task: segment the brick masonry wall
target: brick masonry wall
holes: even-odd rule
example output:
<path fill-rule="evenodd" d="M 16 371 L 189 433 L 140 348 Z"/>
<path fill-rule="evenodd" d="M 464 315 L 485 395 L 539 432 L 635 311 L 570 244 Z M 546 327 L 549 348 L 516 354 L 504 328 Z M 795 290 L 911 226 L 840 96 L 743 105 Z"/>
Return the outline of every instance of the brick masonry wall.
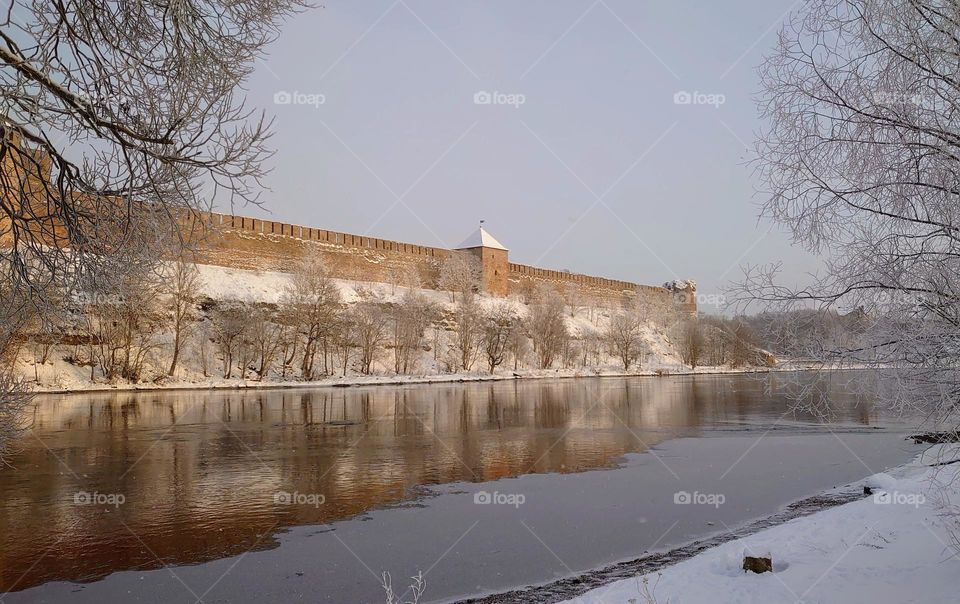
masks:
<path fill-rule="evenodd" d="M 640 294 L 650 306 L 667 310 L 676 308 L 674 294 L 665 288 L 639 284 L 630 282 L 542 268 L 509 262 L 508 289 L 510 294 L 523 295 L 530 289 L 545 285 L 554 287 L 563 294 L 573 286 L 581 298 L 604 301 L 620 301 L 629 296 Z M 694 305 L 693 314 L 697 313 Z M 690 312 L 688 307 L 684 312 Z"/>
<path fill-rule="evenodd" d="M 409 284 L 412 280 L 423 287 L 436 288 L 441 264 L 451 254 L 449 250 L 247 217 L 215 213 L 190 212 L 177 219 L 186 238 L 197 243 L 201 253 L 200 262 L 235 268 L 289 272 L 303 259 L 313 256 L 321 257 L 334 277 L 349 280 Z M 584 298 L 621 301 L 626 294 L 640 294 L 654 306 L 668 306 L 683 314 L 696 315 L 696 301 L 691 291 L 679 298 L 677 293 L 663 288 L 524 265 L 509 262 L 507 251 L 488 248 L 470 250 L 479 256 L 483 269 L 483 289 L 496 296 L 523 295 L 531 287 L 549 283 L 563 293 L 573 287 Z M 40 213 L 31 229 L 32 235 L 52 245 L 65 245 L 59 218 Z M 9 219 L 0 216 L 0 246 L 12 245 Z M 41 162 L 41 175 L 21 179 L 29 186 L 36 180 L 49 179 L 49 162 Z M 15 173 L 17 169 L 8 157 L 0 166 L 3 172 Z M 10 204 L 16 204 L 18 200 L 5 200 Z M 11 147 L 19 147 L 15 139 Z"/>
<path fill-rule="evenodd" d="M 452 254 L 450 250 L 247 217 L 214 213 L 193 212 L 180 219 L 181 228 L 198 246 L 198 262 L 239 269 L 290 272 L 304 259 L 319 256 L 335 278 L 358 281 L 407 284 L 413 281 L 426 288 L 436 288 L 442 262 Z M 484 248 L 471 251 L 480 255 L 484 269 L 483 288 L 494 296 L 522 295 L 542 284 L 552 285 L 563 294 L 573 287 L 583 299 L 620 302 L 627 295 L 642 294 L 653 307 L 671 308 L 684 314 L 697 314 L 695 301 L 677 299 L 674 293 L 664 288 L 542 268 L 509 262 L 507 251 Z"/>
<path fill-rule="evenodd" d="M 194 215 L 185 223 L 193 232 L 203 234 L 201 262 L 234 268 L 289 272 L 303 259 L 313 255 L 322 257 L 333 277 L 350 280 L 389 283 L 415 278 L 423 287 L 436 288 L 441 263 L 451 254 L 450 250 L 240 216 L 212 213 Z M 495 295 L 522 295 L 542 284 L 551 285 L 563 294 L 572 287 L 584 299 L 619 302 L 629 295 L 640 294 L 650 306 L 696 315 L 696 304 L 684 299 L 682 305 L 673 292 L 664 288 L 611 279 L 536 267 L 508 262 L 507 252 L 484 249 L 484 289 Z"/>
<path fill-rule="evenodd" d="M 334 277 L 349 280 L 377 282 L 403 282 L 413 277 L 424 287 L 436 287 L 440 265 L 450 252 L 444 249 L 418 245 L 246 217 L 218 214 L 204 214 L 199 225 L 197 216 L 188 221 L 196 225 L 194 232 L 203 234 L 200 262 L 241 269 L 289 272 L 303 259 L 319 255 Z"/>

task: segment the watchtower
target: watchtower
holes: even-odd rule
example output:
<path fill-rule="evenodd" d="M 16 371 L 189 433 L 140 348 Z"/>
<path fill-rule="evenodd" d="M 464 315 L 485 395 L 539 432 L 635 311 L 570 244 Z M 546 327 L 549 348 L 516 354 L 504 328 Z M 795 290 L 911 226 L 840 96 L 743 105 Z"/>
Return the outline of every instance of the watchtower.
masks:
<path fill-rule="evenodd" d="M 509 270 L 508 249 L 500 243 L 481 226 L 455 249 L 469 252 L 479 259 L 482 267 L 482 290 L 486 293 L 504 298 L 508 293 L 508 274 Z"/>

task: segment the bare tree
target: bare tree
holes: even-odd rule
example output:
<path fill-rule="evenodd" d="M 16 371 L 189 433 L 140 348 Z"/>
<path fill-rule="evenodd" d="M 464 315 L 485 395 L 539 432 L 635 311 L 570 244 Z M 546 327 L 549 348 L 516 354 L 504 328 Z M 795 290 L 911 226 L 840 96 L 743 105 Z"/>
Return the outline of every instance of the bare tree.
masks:
<path fill-rule="evenodd" d="M 423 349 L 424 335 L 426 330 L 434 318 L 436 312 L 432 304 L 423 296 L 413 290 L 408 290 L 397 304 L 392 305 L 389 311 L 391 326 L 391 343 L 394 354 L 394 370 L 396 374 L 407 373 L 414 368 L 416 361 L 415 353 Z"/>
<path fill-rule="evenodd" d="M 261 381 L 267 376 L 282 345 L 287 330 L 283 324 L 276 321 L 268 309 L 257 305 L 251 311 L 249 317 L 249 334 L 258 360 L 257 373 L 257 380 Z"/>
<path fill-rule="evenodd" d="M 638 315 L 627 310 L 622 310 L 613 314 L 605 332 L 605 338 L 612 352 L 620 361 L 625 371 L 629 371 L 632 365 L 639 359 L 642 349 L 641 327 L 642 323 Z"/>
<path fill-rule="evenodd" d="M 387 282 L 391 287 L 391 295 L 396 295 L 398 286 L 410 289 L 419 289 L 423 283 L 417 267 L 404 264 L 399 266 L 390 265 L 387 269 Z"/>
<path fill-rule="evenodd" d="M 605 334 L 592 329 L 581 333 L 581 347 L 580 351 L 582 356 L 581 363 L 584 367 L 597 366 L 601 365 L 601 353 L 605 339 Z"/>
<path fill-rule="evenodd" d="M 346 376 L 350 361 L 356 348 L 353 337 L 354 330 L 353 313 L 349 311 L 340 315 L 334 325 L 334 329 L 331 337 L 341 371 L 341 376 Z"/>
<path fill-rule="evenodd" d="M 316 354 L 321 353 L 325 373 L 330 373 L 329 357 L 332 344 L 331 340 L 337 319 L 342 307 L 342 297 L 336 283 L 330 276 L 328 271 L 322 261 L 312 258 L 304 260 L 291 277 L 291 281 L 282 298 L 284 305 L 288 308 L 292 322 L 296 325 L 303 342 L 301 373 L 303 379 L 312 380 L 314 375 Z"/>
<path fill-rule="evenodd" d="M 185 343 L 190 336 L 194 324 L 192 313 L 197 303 L 202 288 L 203 282 L 196 265 L 181 258 L 167 266 L 164 272 L 164 286 L 165 292 L 168 297 L 168 308 L 172 315 L 172 326 L 173 332 L 172 355 L 168 375 L 172 377 L 175 373 L 181 352 Z"/>
<path fill-rule="evenodd" d="M 210 343 L 213 338 L 211 326 L 205 322 L 199 326 L 199 335 L 196 345 L 196 352 L 203 377 L 208 377 L 211 369 L 210 350 Z"/>
<path fill-rule="evenodd" d="M 464 291 L 460 301 L 455 310 L 453 331 L 454 337 L 453 345 L 457 355 L 458 369 L 467 372 L 471 371 L 479 352 L 483 330 L 483 316 L 475 295 L 469 291 Z"/>
<path fill-rule="evenodd" d="M 483 331 L 481 336 L 482 346 L 490 373 L 494 373 L 497 367 L 503 363 L 513 334 L 517 328 L 518 318 L 509 304 L 502 303 L 494 306 L 484 317 Z"/>
<path fill-rule="evenodd" d="M 513 361 L 513 370 L 517 371 L 522 363 L 528 358 L 531 347 L 530 341 L 524 330 L 522 322 L 511 331 L 506 346 Z"/>
<path fill-rule="evenodd" d="M 22 0 L 12 0 L 0 22 L 0 112 L 4 117 L 0 132 L 0 222 L 10 246 L 6 257 L 16 288 L 41 293 L 50 279 L 62 284 L 92 272 L 104 257 L 143 243 L 130 235 L 147 207 L 155 218 L 163 216 L 168 230 L 179 230 L 181 213 L 205 206 L 200 194 L 222 195 L 226 203 L 257 200 L 268 131 L 263 119 L 251 114 L 236 91 L 279 28 L 279 21 L 303 5 L 296 0 L 266 0 L 176 5 L 153 1 L 106 4 L 83 0 L 57 0 L 51 5 Z"/>
<path fill-rule="evenodd" d="M 27 328 L 25 336 L 30 338 L 30 343 L 33 354 L 34 368 L 34 380 L 40 384 L 40 377 L 39 368 L 47 363 L 55 346 L 60 342 L 63 335 L 63 326 L 57 313 L 47 315 L 37 315 Z"/>
<path fill-rule="evenodd" d="M 482 277 L 482 267 L 478 258 L 468 251 L 456 250 L 450 253 L 449 257 L 445 259 L 441 265 L 438 284 L 441 289 L 451 291 L 451 302 L 456 302 L 456 293 L 467 294 L 479 289 Z"/>
<path fill-rule="evenodd" d="M 536 283 L 531 279 L 522 279 L 519 288 L 519 295 L 524 304 L 528 305 L 536 301 L 538 294 L 538 289 Z"/>
<path fill-rule="evenodd" d="M 551 367 L 555 359 L 562 354 L 564 347 L 569 335 L 564 319 L 565 301 L 554 289 L 547 287 L 538 292 L 538 302 L 533 304 L 529 315 L 527 328 L 533 343 L 533 349 L 537 359 L 539 368 L 543 369 Z"/>
<path fill-rule="evenodd" d="M 367 292 L 358 292 L 362 299 L 353 305 L 349 312 L 349 318 L 351 326 L 352 340 L 359 352 L 360 372 L 365 375 L 371 374 L 373 365 L 379 351 L 387 340 L 389 318 L 383 307 L 383 303 L 372 294 Z"/>
<path fill-rule="evenodd" d="M 278 353 L 280 357 L 281 367 L 281 375 L 282 379 L 286 379 L 288 373 L 292 367 L 299 350 L 300 337 L 298 332 L 296 314 L 292 309 L 282 304 L 280 310 L 277 314 L 277 320 L 284 328 L 280 337 Z M 331 348 L 335 347 L 334 338 L 334 334 L 331 332 Z"/>
<path fill-rule="evenodd" d="M 843 315 L 832 309 L 813 309 L 805 308 L 792 310 L 785 312 L 769 311 L 750 316 L 743 316 L 738 319 L 748 323 L 756 345 L 784 357 L 795 359 L 821 358 L 826 350 L 852 348 L 868 326 L 863 323 L 864 314 L 857 310 Z"/>
<path fill-rule="evenodd" d="M 17 295 L 10 280 L 3 278 L 0 282 L 0 465 L 6 464 L 13 449 L 12 443 L 21 436 L 26 423 L 23 411 L 32 398 L 21 379 L 15 373 L 15 363 L 22 341 L 22 330 L 33 318 L 31 305 L 24 299 Z M 0 276 L 6 276 L 8 268 L 0 265 Z"/>
<path fill-rule="evenodd" d="M 131 250 L 152 246 L 152 237 L 142 237 L 144 221 L 186 242 L 196 235 L 182 230 L 194 210 L 207 208 L 217 197 L 227 203 L 257 201 L 268 129 L 263 118 L 251 115 L 236 92 L 285 17 L 302 6 L 298 0 L 212 1 L 199 4 L 146 1 L 105 3 L 82 0 L 55 0 L 51 3 L 11 0 L 0 20 L 0 248 L 0 262 L 11 291 L 43 315 L 59 311 L 48 293 L 63 301 L 79 290 L 100 294 L 112 290 L 111 258 L 129 256 Z M 0 387 L 0 407 L 16 404 L 20 396 Z"/>
<path fill-rule="evenodd" d="M 423 278 L 419 266 L 405 265 L 401 271 L 401 280 L 400 284 L 407 289 L 420 289 L 423 285 Z"/>
<path fill-rule="evenodd" d="M 563 343 L 561 351 L 561 361 L 564 368 L 571 369 L 576 367 L 581 355 L 581 341 L 574 334 L 570 334 Z"/>
<path fill-rule="evenodd" d="M 564 286 L 563 296 L 568 308 L 570 317 L 575 317 L 580 310 L 587 307 L 588 301 L 586 297 L 578 284 L 574 283 L 569 283 Z"/>
<path fill-rule="evenodd" d="M 766 196 L 763 214 L 788 230 L 796 243 L 830 259 L 822 272 L 803 287 L 782 285 L 778 266 L 748 267 L 745 280 L 735 291 L 737 302 L 777 312 L 810 309 L 817 312 L 858 313 L 862 327 L 856 340 L 828 344 L 810 354 L 830 368 L 853 364 L 868 367 L 894 385 L 870 394 L 897 409 L 918 406 L 936 423 L 954 415 L 960 393 L 960 265 L 960 181 L 957 158 L 960 147 L 960 84 L 955 75 L 959 31 L 955 4 L 936 1 L 830 0 L 805 4 L 782 29 L 779 42 L 761 66 L 762 94 L 760 108 L 766 123 L 757 144 L 757 169 Z"/>
<path fill-rule="evenodd" d="M 677 325 L 675 329 L 675 333 L 677 348 L 682 360 L 693 369 L 700 365 L 704 355 L 705 345 L 703 327 L 698 320 L 688 320 Z"/>
<path fill-rule="evenodd" d="M 158 301 L 161 287 L 157 261 L 137 256 L 120 258 L 113 256 L 109 265 L 113 275 L 110 290 L 99 289 L 95 283 L 88 291 L 85 309 L 87 332 L 86 336 L 91 342 L 95 359 L 107 380 L 125 379 L 138 382 L 143 376 L 148 356 L 160 347 L 158 336 L 163 324 L 162 310 Z"/>
<path fill-rule="evenodd" d="M 704 314 L 700 319 L 702 347 L 702 364 L 714 366 L 724 365 L 728 362 L 733 341 L 733 335 L 732 331 L 721 317 L 716 317 Z"/>
<path fill-rule="evenodd" d="M 740 318 L 734 318 L 731 330 L 732 339 L 728 359 L 728 363 L 733 367 L 739 367 L 756 364 L 761 358 L 766 361 L 766 356 L 757 348 L 755 335 L 748 325 Z"/>
<path fill-rule="evenodd" d="M 221 356 L 224 379 L 231 379 L 235 365 L 234 359 L 240 347 L 242 338 L 246 329 L 246 313 L 243 308 L 235 306 L 229 306 L 215 311 L 212 316 L 213 330 L 213 339 Z"/>

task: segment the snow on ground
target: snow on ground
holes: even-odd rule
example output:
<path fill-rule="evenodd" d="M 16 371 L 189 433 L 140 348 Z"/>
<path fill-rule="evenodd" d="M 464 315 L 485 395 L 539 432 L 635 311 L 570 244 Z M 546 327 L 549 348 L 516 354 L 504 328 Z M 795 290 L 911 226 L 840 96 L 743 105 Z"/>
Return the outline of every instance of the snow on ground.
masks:
<path fill-rule="evenodd" d="M 215 300 L 233 300 L 251 303 L 278 303 L 291 282 L 291 275 L 287 273 L 238 269 L 209 265 L 197 265 L 201 277 L 203 281 L 202 293 Z M 358 291 L 364 290 L 383 302 L 398 302 L 405 292 L 406 288 L 383 283 L 361 282 L 333 279 L 346 303 L 353 303 L 360 299 Z M 423 289 L 419 292 L 433 302 L 442 305 L 451 305 L 448 292 L 427 289 Z"/>
<path fill-rule="evenodd" d="M 617 359 L 603 352 L 598 367 L 539 370 L 521 366 L 516 373 L 509 362 L 501 366 L 494 377 L 485 372 L 483 359 L 479 358 L 472 373 L 444 374 L 432 349 L 422 351 L 412 375 L 392 376 L 392 359 L 386 350 L 374 365 L 374 376 L 362 376 L 351 370 L 347 376 L 308 382 L 285 379 L 276 369 L 262 381 L 255 381 L 249 371 L 246 378 L 221 379 L 215 375 L 220 371 L 220 360 L 214 355 L 209 360 L 208 375 L 204 377 L 198 358 L 198 343 L 194 337 L 184 351 L 175 379 L 150 380 L 137 384 L 120 382 L 109 383 L 96 370 L 95 381 L 91 383 L 89 366 L 77 363 L 76 359 L 85 357 L 85 352 L 73 346 L 57 345 L 45 365 L 37 365 L 32 354 L 21 355 L 17 364 L 18 372 L 36 392 L 117 389 L 227 388 L 384 384 L 526 378 L 707 373 L 740 373 L 746 370 L 723 367 L 699 367 L 693 370 L 683 364 L 662 328 L 649 324 L 642 328 L 646 351 L 641 366 L 624 373 Z M 281 300 L 292 279 L 288 273 L 238 269 L 209 265 L 197 265 L 202 279 L 201 294 L 217 301 L 232 301 L 244 304 L 276 304 Z M 400 302 L 408 288 L 381 283 L 335 280 L 347 305 L 361 299 L 361 293 L 386 303 Z M 578 308 L 574 314 L 564 317 L 574 337 L 601 336 L 610 320 L 610 310 L 603 308 Z M 526 317 L 530 308 L 516 297 L 496 298 L 480 295 L 477 303 L 488 309 L 496 305 L 508 305 L 520 317 Z M 456 307 L 448 292 L 422 288 L 418 293 L 445 311 L 452 312 Z M 167 346 L 161 346 L 147 359 L 151 375 L 163 375 L 170 362 Z M 426 340 L 442 352 L 446 343 L 434 341 L 434 334 L 428 334 Z M 161 333 L 160 342 L 168 342 L 173 336 Z"/>
<path fill-rule="evenodd" d="M 197 268 L 203 281 L 202 293 L 216 300 L 224 300 L 228 299 L 253 302 L 274 303 L 279 302 L 284 291 L 290 283 L 290 275 L 285 273 L 265 271 L 253 271 L 199 264 Z"/>
<path fill-rule="evenodd" d="M 185 358 L 184 367 L 178 369 L 178 378 L 136 383 L 106 381 L 98 374 L 96 383 L 89 380 L 89 367 L 78 366 L 63 360 L 63 347 L 57 347 L 52 359 L 39 369 L 40 384 L 34 381 L 34 361 L 28 358 L 18 359 L 17 369 L 32 391 L 38 393 L 55 393 L 83 391 L 218 389 L 333 387 L 463 382 L 485 382 L 518 379 L 548 379 L 590 377 L 655 377 L 657 370 L 648 368 L 626 372 L 610 367 L 594 369 L 521 369 L 515 372 L 511 368 L 499 369 L 492 375 L 485 371 L 450 373 L 440 373 L 424 358 L 419 373 L 400 375 L 383 373 L 371 375 L 361 375 L 351 371 L 345 377 L 337 376 L 312 381 L 281 379 L 274 375 L 264 380 L 234 378 L 225 379 L 211 375 L 204 378 Z M 733 369 L 721 367 L 699 367 L 695 370 L 681 367 L 672 370 L 659 367 L 660 371 L 668 371 L 667 375 L 696 375 L 747 373 L 750 369 Z"/>
<path fill-rule="evenodd" d="M 197 265 L 203 280 L 202 293 L 216 300 L 233 300 L 251 303 L 278 303 L 290 282 L 291 276 L 287 273 L 238 269 L 209 265 Z M 334 279 L 346 303 L 350 304 L 360 300 L 360 290 L 382 302 L 399 303 L 407 288 L 383 283 L 353 281 Z M 564 317 L 573 336 L 602 335 L 610 316 L 609 310 L 601 308 L 590 309 L 578 308 L 574 315 Z M 649 353 L 654 360 L 670 365 L 682 365 L 667 336 L 648 324 L 643 331 L 643 337 L 647 341 Z M 516 297 L 497 298 L 481 295 L 477 298 L 480 306 L 488 310 L 495 306 L 509 306 L 519 317 L 525 317 L 530 309 Z M 448 292 L 421 288 L 418 293 L 439 307 L 452 312 L 456 307 Z"/>
<path fill-rule="evenodd" d="M 960 464 L 937 466 L 932 464 L 960 459 L 960 448 L 954 445 L 932 447 L 913 462 L 893 471 L 871 477 L 864 483 L 876 487 L 873 496 L 797 519 L 738 540 L 731 541 L 648 576 L 622 580 L 591 591 L 569 602 L 579 604 L 618 603 L 696 604 L 705 603 L 767 604 L 785 602 L 850 603 L 896 603 L 915 602 L 927 604 L 959 602 L 960 557 L 951 547 L 951 526 L 957 530 L 957 516 L 949 514 L 949 501 L 960 502 Z M 773 555 L 774 573 L 748 574 L 741 569 L 743 555 Z M 643 578 L 652 597 L 645 597 Z"/>

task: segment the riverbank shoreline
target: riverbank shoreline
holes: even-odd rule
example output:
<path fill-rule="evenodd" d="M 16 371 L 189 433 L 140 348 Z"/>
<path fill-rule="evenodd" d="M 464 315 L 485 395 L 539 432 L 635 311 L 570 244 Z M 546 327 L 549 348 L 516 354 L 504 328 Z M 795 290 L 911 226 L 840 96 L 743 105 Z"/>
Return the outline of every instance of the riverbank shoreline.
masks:
<path fill-rule="evenodd" d="M 554 583 L 463 602 L 494 604 L 518 602 L 563 602 L 567 604 L 594 604 L 635 601 L 700 603 L 735 602 L 746 604 L 786 601 L 846 602 L 855 601 L 903 601 L 948 602 L 956 595 L 953 580 L 960 568 L 960 559 L 950 545 L 956 532 L 955 513 L 949 502 L 960 500 L 960 448 L 956 445 L 933 445 L 910 462 L 860 481 L 873 492 L 859 496 L 848 492 L 848 501 L 839 500 L 811 512 L 785 516 L 772 524 L 754 523 L 675 550 L 650 554 L 632 561 Z M 751 574 L 740 568 L 744 555 L 771 557 L 774 572 Z"/>
<path fill-rule="evenodd" d="M 795 519 L 805 517 L 862 499 L 865 495 L 855 489 L 836 489 L 827 493 L 811 496 L 789 504 L 779 512 L 724 532 L 664 551 L 645 552 L 643 556 L 631 560 L 627 560 L 587 573 L 564 578 L 554 582 L 452 602 L 451 604 L 518 604 L 558 602 L 564 599 L 585 595 L 595 590 L 601 591 L 615 582 L 651 574 L 702 554 L 731 541 L 738 540 L 772 527 L 778 526 Z"/>
<path fill-rule="evenodd" d="M 291 389 L 348 388 L 375 386 L 390 386 L 494 382 L 525 380 L 595 378 L 654 377 L 654 378 L 703 375 L 739 375 L 804 372 L 819 369 L 814 365 L 806 366 L 791 365 L 782 367 L 751 367 L 747 368 L 705 367 L 694 369 L 663 368 L 636 372 L 597 371 L 591 372 L 556 370 L 524 370 L 510 373 L 492 374 L 471 373 L 393 376 L 352 376 L 310 381 L 271 381 L 263 382 L 248 380 L 211 380 L 196 382 L 145 383 L 91 384 L 87 387 L 59 388 L 31 387 L 29 392 L 34 395 L 121 392 L 184 391 L 208 391 L 212 390 L 235 391 Z"/>

